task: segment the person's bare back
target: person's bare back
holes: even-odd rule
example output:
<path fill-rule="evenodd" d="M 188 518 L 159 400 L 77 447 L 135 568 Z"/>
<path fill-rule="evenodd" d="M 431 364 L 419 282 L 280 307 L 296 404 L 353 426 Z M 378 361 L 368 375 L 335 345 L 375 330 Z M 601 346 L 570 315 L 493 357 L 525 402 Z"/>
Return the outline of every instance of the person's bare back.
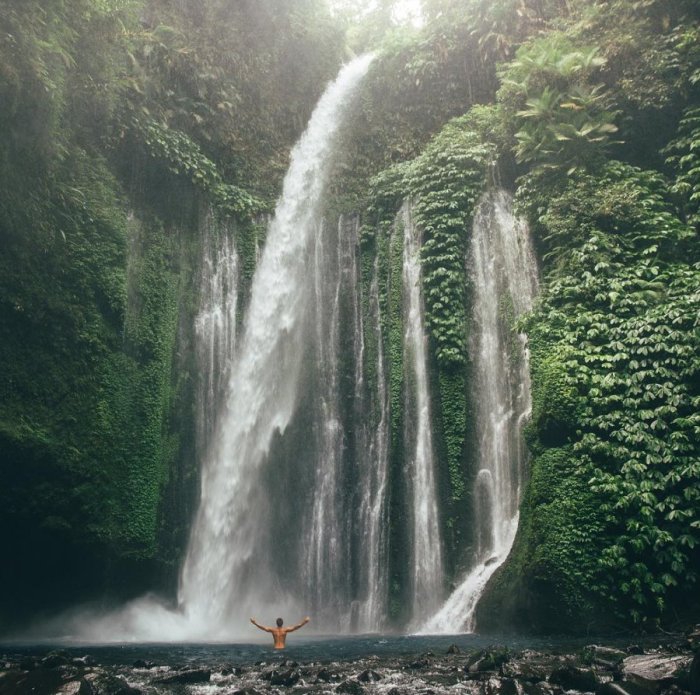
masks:
<path fill-rule="evenodd" d="M 306 617 L 298 624 L 287 628 L 283 627 L 283 622 L 282 618 L 277 618 L 276 623 L 277 627 L 269 627 L 261 625 L 253 618 L 250 618 L 251 623 L 263 631 L 270 632 L 273 636 L 275 649 L 281 649 L 285 648 L 286 642 L 286 635 L 290 632 L 297 630 L 302 627 L 310 621 L 310 617 Z"/>

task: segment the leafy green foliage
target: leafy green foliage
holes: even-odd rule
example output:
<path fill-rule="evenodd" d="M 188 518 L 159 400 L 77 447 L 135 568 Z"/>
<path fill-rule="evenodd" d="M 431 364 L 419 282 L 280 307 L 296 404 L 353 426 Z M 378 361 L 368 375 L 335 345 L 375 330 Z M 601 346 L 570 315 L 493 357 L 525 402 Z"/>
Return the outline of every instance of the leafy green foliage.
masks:
<path fill-rule="evenodd" d="M 700 229 L 700 108 L 688 108 L 680 122 L 678 137 L 671 142 L 664 151 L 669 155 L 667 163 L 674 167 L 677 177 L 672 189 L 684 202 L 684 206 L 689 223 Z"/>
<path fill-rule="evenodd" d="M 368 207 L 369 219 L 384 219 L 394 214 L 403 198 L 412 198 L 415 222 L 424 233 L 421 254 L 427 327 L 435 345 L 435 355 L 439 365 L 448 369 L 464 365 L 466 325 L 466 261 L 465 254 L 467 233 L 475 205 L 484 184 L 486 171 L 495 160 L 495 147 L 486 143 L 477 129 L 483 125 L 483 114 L 478 109 L 466 116 L 449 122 L 418 158 L 409 163 L 387 169 L 372 180 L 372 201 Z M 364 236 L 375 233 L 375 227 L 365 225 Z"/>
<path fill-rule="evenodd" d="M 216 166 L 186 134 L 161 126 L 154 122 L 140 123 L 136 120 L 135 127 L 143 131 L 143 139 L 151 155 L 166 162 L 171 173 L 188 176 L 193 184 L 209 194 L 215 204 L 225 212 L 234 215 L 249 216 L 264 209 L 263 203 L 244 190 L 234 185 L 224 183 Z"/>
<path fill-rule="evenodd" d="M 337 72 L 341 47 L 338 41 L 338 30 L 320 0 L 261 0 L 255 3 L 231 3 L 224 0 L 209 0 L 184 7 L 166 3 L 152 3 L 144 13 L 142 25 L 125 35 L 129 61 L 123 79 L 123 109 L 120 120 L 126 132 L 137 118 L 188 136 L 218 168 L 224 181 L 255 192 L 269 201 L 276 198 L 291 144 L 299 136 L 324 83 Z"/>
<path fill-rule="evenodd" d="M 195 488 L 192 477 L 190 336 L 199 255 L 197 223 L 213 203 L 215 215 L 237 217 L 243 281 L 249 285 L 261 232 L 250 218 L 276 197 L 291 145 L 300 133 L 325 82 L 336 73 L 340 53 L 339 34 L 319 0 L 173 3 L 168 0 L 0 0 L 0 233 L 0 355 L 7 367 L 0 381 L 0 526 L 22 528 L 7 550 L 17 561 L 17 571 L 2 577 L 2 594 L 18 605 L 0 602 L 1 621 L 9 611 L 36 611 L 71 596 L 78 601 L 103 588 L 107 567 L 113 580 L 132 573 L 124 593 L 156 581 L 166 584 L 184 544 Z"/>
<path fill-rule="evenodd" d="M 533 343 L 535 453 L 540 452 L 533 463 L 533 479 L 547 451 L 565 446 L 572 476 L 587 480 L 602 516 L 600 533 L 594 537 L 598 565 L 586 579 L 591 593 L 623 608 L 637 621 L 657 615 L 665 608 L 667 595 L 675 586 L 687 590 L 695 583 L 700 531 L 696 523 L 700 493 L 698 397 L 700 288 L 700 267 L 688 257 L 685 245 L 692 236 L 662 196 L 663 183 L 658 175 L 611 163 L 600 178 L 581 177 L 552 202 L 540 221 L 550 247 L 549 276 L 542 302 L 525 324 Z M 563 528 L 565 538 L 574 531 Z"/>
<path fill-rule="evenodd" d="M 421 253 L 427 328 L 434 341 L 436 358 L 441 366 L 448 367 L 464 364 L 465 357 L 466 313 L 466 260 L 465 255 L 467 232 L 478 197 L 483 187 L 488 166 L 495 161 L 494 147 L 483 143 L 479 134 L 470 129 L 471 122 L 468 116 L 449 123 L 415 162 L 408 176 L 409 191 L 415 198 L 415 222 L 423 231 L 424 238 Z"/>
<path fill-rule="evenodd" d="M 510 109 L 517 109 L 521 103 L 524 107 L 514 112 L 513 121 L 517 130 L 515 136 L 517 140 L 516 155 L 521 162 L 531 162 L 543 168 L 564 169 L 570 174 L 580 168 L 590 168 L 601 161 L 611 135 L 618 130 L 614 123 L 615 113 L 609 109 L 609 99 L 601 84 L 590 84 L 591 75 L 605 63 L 595 48 L 575 49 L 563 36 L 551 34 L 522 46 L 504 73 L 504 84 L 500 93 L 501 101 Z"/>
<path fill-rule="evenodd" d="M 174 323 L 176 303 L 173 291 L 161 292 L 160 285 L 170 283 L 171 275 L 162 257 L 149 270 L 150 283 L 134 289 L 142 295 L 139 314 L 129 309 L 126 267 L 127 232 L 125 215 L 112 192 L 113 181 L 103 163 L 91 162 L 84 156 L 70 158 L 60 179 L 70 185 L 71 198 L 59 187 L 46 202 L 44 224 L 54 232 L 43 239 L 44 251 L 31 252 L 21 236 L 11 240 L 3 257 L 0 311 L 3 317 L 2 357 L 10 367 L 2 381 L 3 405 L 0 416 L 4 450 L 18 452 L 5 464 L 3 492 L 17 501 L 3 506 L 6 513 L 22 516 L 28 528 L 46 524 L 41 515 L 51 519 L 50 526 L 71 532 L 73 544 L 112 543 L 119 552 L 154 555 L 155 526 L 165 462 L 162 445 L 162 428 L 169 408 L 170 360 L 175 338 Z M 32 480 L 32 470 L 48 466 L 55 490 L 43 491 L 42 476 Z M 29 505 L 29 514 L 21 506 L 31 497 L 41 512 Z M 130 344 L 127 352 L 122 352 L 125 335 Z"/>

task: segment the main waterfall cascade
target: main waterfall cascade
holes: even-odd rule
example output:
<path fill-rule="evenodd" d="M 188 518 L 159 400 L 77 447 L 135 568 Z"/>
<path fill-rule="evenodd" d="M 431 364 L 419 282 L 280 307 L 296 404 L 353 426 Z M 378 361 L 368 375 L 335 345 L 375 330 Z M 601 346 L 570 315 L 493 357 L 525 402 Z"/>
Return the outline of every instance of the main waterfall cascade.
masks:
<path fill-rule="evenodd" d="M 474 611 L 489 579 L 508 556 L 517 531 L 519 500 L 528 458 L 521 431 L 531 412 L 529 364 L 526 336 L 513 333 L 512 322 L 531 309 L 538 289 L 537 268 L 528 230 L 525 224 L 513 216 L 511 197 L 504 191 L 489 191 L 482 197 L 475 214 L 471 243 L 471 275 L 474 287 L 470 349 L 474 363 L 472 396 L 475 406 L 478 443 L 478 467 L 473 489 L 475 550 L 471 569 L 437 614 L 423 625 L 421 633 L 450 633 L 475 630 Z"/>
<path fill-rule="evenodd" d="M 420 253 L 420 234 L 412 219 L 410 202 L 406 201 L 399 216 L 404 230 L 403 263 L 404 338 L 405 402 L 405 450 L 409 489 L 408 498 L 411 502 L 411 569 L 412 623 L 417 626 L 436 610 L 442 596 L 444 579 L 443 572 L 442 545 L 440 534 L 435 473 L 435 458 L 432 434 L 428 377 L 427 343 L 422 292 Z"/>
<path fill-rule="evenodd" d="M 370 64 L 371 56 L 364 56 L 347 65 L 319 101 L 305 133 L 294 148 L 289 169 L 254 280 L 242 341 L 232 369 L 226 405 L 219 421 L 209 456 L 203 463 L 200 504 L 182 574 L 179 602 L 194 635 L 223 636 L 241 631 L 249 613 L 263 608 L 288 615 L 300 613 L 299 573 L 289 566 L 289 544 L 300 547 L 295 529 L 266 492 L 264 481 L 275 478 L 270 452 L 294 418 L 301 399 L 300 382 L 310 372 L 308 339 L 313 331 L 315 298 L 323 281 L 323 250 L 316 245 L 322 214 L 322 203 L 334 152 L 334 145 L 346 104 Z M 314 498 L 312 516 L 331 512 L 341 437 L 333 394 L 322 400 L 322 437 L 332 460 L 313 484 L 326 488 Z M 323 567 L 324 576 L 339 577 L 346 562 L 341 518 L 317 537 L 305 564 L 313 579 L 318 579 L 316 568 Z M 318 354 L 327 376 L 334 377 L 333 357 L 320 350 Z M 335 322 L 331 314 L 330 323 L 319 327 L 319 346 L 327 345 L 324 331 Z M 303 488 L 298 489 L 297 515 L 304 512 Z M 311 529 L 322 532 L 312 520 Z"/>

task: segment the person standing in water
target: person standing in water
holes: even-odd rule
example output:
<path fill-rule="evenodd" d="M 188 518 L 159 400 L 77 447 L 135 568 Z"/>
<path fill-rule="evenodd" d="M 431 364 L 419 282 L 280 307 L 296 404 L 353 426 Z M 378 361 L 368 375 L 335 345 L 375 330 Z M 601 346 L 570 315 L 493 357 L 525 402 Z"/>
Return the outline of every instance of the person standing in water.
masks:
<path fill-rule="evenodd" d="M 285 649 L 286 635 L 290 632 L 297 630 L 302 627 L 310 621 L 310 617 L 306 617 L 298 624 L 287 628 L 283 627 L 283 618 L 276 618 L 276 623 L 277 627 L 269 627 L 261 625 L 253 618 L 250 618 L 251 623 L 263 631 L 270 632 L 273 636 L 275 649 Z"/>

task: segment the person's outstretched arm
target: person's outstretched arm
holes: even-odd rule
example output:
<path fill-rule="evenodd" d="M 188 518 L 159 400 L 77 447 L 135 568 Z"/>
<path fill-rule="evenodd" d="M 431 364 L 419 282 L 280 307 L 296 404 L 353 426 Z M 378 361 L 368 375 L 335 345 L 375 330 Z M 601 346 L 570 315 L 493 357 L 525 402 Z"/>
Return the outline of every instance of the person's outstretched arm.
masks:
<path fill-rule="evenodd" d="M 310 619 L 307 615 L 300 623 L 289 628 L 288 627 L 288 632 L 291 632 L 297 630 L 302 627 L 310 621 Z"/>
<path fill-rule="evenodd" d="M 257 623 L 255 619 L 251 617 L 250 622 L 260 629 L 267 632 L 272 632 L 272 628 L 267 627 L 259 624 L 260 623 Z"/>

